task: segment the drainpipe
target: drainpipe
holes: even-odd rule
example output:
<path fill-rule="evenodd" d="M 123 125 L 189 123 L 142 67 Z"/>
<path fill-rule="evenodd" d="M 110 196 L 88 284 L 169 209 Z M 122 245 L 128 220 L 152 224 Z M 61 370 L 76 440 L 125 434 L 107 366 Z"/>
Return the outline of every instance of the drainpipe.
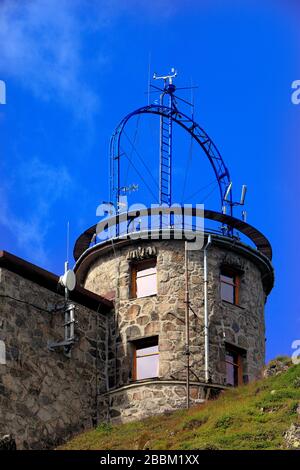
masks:
<path fill-rule="evenodd" d="M 207 263 L 207 251 L 212 242 L 210 234 L 206 244 L 204 247 L 204 304 L 204 331 L 205 353 L 205 382 L 209 382 L 210 379 L 209 374 L 209 331 L 208 308 L 208 286 Z"/>
<path fill-rule="evenodd" d="M 190 336 L 189 313 L 189 288 L 188 265 L 188 254 L 187 243 L 185 240 L 185 315 L 186 343 L 185 347 L 186 361 L 186 407 L 189 408 L 190 406 Z"/>

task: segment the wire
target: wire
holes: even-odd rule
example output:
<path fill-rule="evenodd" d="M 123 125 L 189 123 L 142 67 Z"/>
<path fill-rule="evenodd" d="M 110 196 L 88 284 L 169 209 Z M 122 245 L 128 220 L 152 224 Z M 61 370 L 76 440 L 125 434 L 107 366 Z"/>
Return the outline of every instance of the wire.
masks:
<path fill-rule="evenodd" d="M 151 188 L 147 183 L 141 174 L 133 163 L 128 156 L 126 152 L 122 149 L 122 151 L 123 153 L 130 162 L 133 167 L 137 173 L 140 178 L 141 178 L 145 185 L 148 189 L 149 191 L 157 202 L 158 202 L 157 196 L 154 193 Z"/>
<path fill-rule="evenodd" d="M 183 189 L 182 192 L 181 203 L 183 203 L 186 187 L 188 174 L 192 158 L 193 148 L 193 142 L 194 140 L 192 136 L 191 136 L 189 152 L 189 155 L 186 164 L 184 179 Z"/>
<path fill-rule="evenodd" d="M 209 198 L 217 188 L 217 183 L 214 188 L 207 194 L 208 195 L 204 197 L 202 201 L 203 202 L 208 199 L 209 199 Z"/>
<path fill-rule="evenodd" d="M 42 311 L 47 313 L 51 313 L 49 310 L 34 304 L 27 301 L 21 300 L 6 294 L 0 294 L 0 297 L 5 298 L 7 298 L 20 303 L 25 304 L 28 306 L 30 306 L 40 311 Z"/>
<path fill-rule="evenodd" d="M 149 107 L 150 101 L 150 91 L 151 75 L 151 51 L 149 51 L 148 60 L 148 85 L 147 89 L 148 99 L 147 98 L 148 105 Z"/>
<path fill-rule="evenodd" d="M 135 131 L 133 139 L 133 143 L 131 147 L 130 157 L 130 161 L 132 159 L 133 155 L 134 148 L 137 138 L 139 124 L 141 115 L 139 114 L 136 120 L 136 124 Z M 124 185 L 126 188 L 128 180 L 128 176 L 130 164 L 128 163 L 125 180 L 125 185 Z"/>
<path fill-rule="evenodd" d="M 189 195 L 187 199 L 191 199 L 192 198 L 207 188 L 213 185 L 217 185 L 217 183 L 215 179 L 213 180 L 209 183 L 190 195 Z"/>
<path fill-rule="evenodd" d="M 137 155 L 147 171 L 149 175 L 153 181 L 155 185 L 159 188 L 158 184 L 154 178 L 152 174 L 152 173 L 148 167 L 145 163 L 142 156 L 139 153 L 131 140 L 127 134 L 125 130 L 123 130 L 123 132 L 125 136 L 128 140 L 131 145 L 132 145 L 133 149 Z"/>
<path fill-rule="evenodd" d="M 126 151 L 122 148 L 121 149 L 123 153 L 126 157 L 144 183 L 156 201 L 158 201 L 157 197 L 152 190 L 150 186 L 149 186 L 144 178 L 140 172 L 134 164 L 131 158 L 127 155 Z M 150 171 L 143 161 L 142 157 L 141 157 L 135 149 L 135 151 L 143 163 L 145 167 L 149 173 L 153 180 L 156 185 L 158 186 L 152 175 Z M 126 131 L 123 131 L 130 143 L 131 141 L 125 132 Z"/>

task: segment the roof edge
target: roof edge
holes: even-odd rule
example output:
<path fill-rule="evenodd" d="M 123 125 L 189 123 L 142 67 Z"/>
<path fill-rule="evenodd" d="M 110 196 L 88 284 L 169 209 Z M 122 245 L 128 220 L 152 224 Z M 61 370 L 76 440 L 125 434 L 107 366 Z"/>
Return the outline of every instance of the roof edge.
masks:
<path fill-rule="evenodd" d="M 14 255 L 6 251 L 0 249 L 0 267 L 4 268 L 33 282 L 59 295 L 64 295 L 63 289 L 60 291 L 57 289 L 59 281 L 59 276 L 55 275 L 55 274 Z M 82 287 L 78 283 L 75 288 L 74 291 L 70 292 L 70 299 L 77 303 L 96 311 L 97 311 L 101 308 L 101 312 L 109 312 L 113 307 L 113 302 L 110 300 L 104 297 L 94 293 Z"/>

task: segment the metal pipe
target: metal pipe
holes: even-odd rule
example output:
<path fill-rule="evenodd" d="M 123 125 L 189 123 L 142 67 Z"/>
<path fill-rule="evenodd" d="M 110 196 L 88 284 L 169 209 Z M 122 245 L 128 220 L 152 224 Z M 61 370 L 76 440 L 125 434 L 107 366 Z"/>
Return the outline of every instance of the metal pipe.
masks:
<path fill-rule="evenodd" d="M 185 242 L 185 324 L 186 332 L 185 330 L 186 336 L 186 348 L 185 352 L 186 356 L 186 398 L 187 408 L 191 407 L 190 406 L 190 344 L 189 311 L 189 289 L 188 266 L 188 255 L 187 242 Z"/>
<path fill-rule="evenodd" d="M 212 242 L 211 239 L 211 235 L 209 235 L 206 245 L 204 247 L 204 304 L 204 327 L 205 359 L 205 382 L 209 382 L 210 378 L 209 369 L 209 330 L 208 307 L 208 287 L 207 264 L 207 251 Z"/>

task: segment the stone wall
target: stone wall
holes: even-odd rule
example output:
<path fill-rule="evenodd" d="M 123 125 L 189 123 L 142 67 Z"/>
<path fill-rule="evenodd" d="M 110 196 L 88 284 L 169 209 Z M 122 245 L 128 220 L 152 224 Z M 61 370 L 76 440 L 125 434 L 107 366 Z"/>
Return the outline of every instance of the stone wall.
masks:
<path fill-rule="evenodd" d="M 61 341 L 63 337 L 63 313 L 49 313 L 55 306 L 62 303 L 62 296 L 6 269 L 0 267 L 0 340 L 5 342 L 6 350 L 6 364 L 0 364 L 0 434 L 12 434 L 16 441 L 18 449 L 43 449 L 54 446 L 73 435 L 96 424 L 98 411 L 97 398 L 97 390 L 104 392 L 106 383 L 105 368 L 106 360 L 105 353 L 106 329 L 107 317 L 97 311 L 76 303 L 76 318 L 78 322 L 76 329 L 77 341 L 72 350 L 70 359 L 60 351 L 50 352 L 47 346 L 49 340 Z"/>
<path fill-rule="evenodd" d="M 114 392 L 103 395 L 100 408 L 108 410 L 111 418 L 116 422 L 120 420 L 132 421 L 141 419 L 145 416 L 158 415 L 157 410 L 161 413 L 169 412 L 178 409 L 186 407 L 186 388 L 184 383 L 175 383 L 154 382 L 150 382 L 136 386 L 123 387 Z M 192 402 L 194 405 L 203 403 L 205 399 L 203 390 L 198 387 L 191 387 Z M 140 406 L 143 402 L 143 407 Z"/>
<path fill-rule="evenodd" d="M 142 419 L 148 416 L 171 412 L 177 409 L 182 409 L 187 407 L 186 383 L 182 381 L 147 380 L 118 388 L 102 395 L 99 399 L 99 409 L 104 420 L 108 415 L 113 422 L 134 421 Z M 195 406 L 204 402 L 208 399 L 217 397 L 222 389 L 222 387 L 215 387 L 204 384 L 192 382 L 190 388 L 190 406 Z"/>
<path fill-rule="evenodd" d="M 179 240 L 161 241 L 141 240 L 119 247 L 116 242 L 113 259 L 111 250 L 104 251 L 90 264 L 83 281 L 84 287 L 96 293 L 104 295 L 108 292 L 115 291 L 116 315 L 110 330 L 110 353 L 109 382 L 110 388 L 116 390 L 109 393 L 111 401 L 115 392 L 118 402 L 126 404 L 123 411 L 119 405 L 120 418 L 128 420 L 137 415 L 141 416 L 149 414 L 145 407 L 145 400 L 135 392 L 122 391 L 122 387 L 132 383 L 132 354 L 131 341 L 148 336 L 159 335 L 159 379 L 164 380 L 186 380 L 185 331 L 185 289 L 184 242 Z M 224 385 L 226 377 L 225 350 L 225 341 L 246 350 L 246 357 L 243 365 L 244 381 L 252 380 L 258 377 L 264 364 L 265 346 L 264 314 L 265 294 L 260 270 L 254 255 L 243 249 L 243 245 L 238 242 L 232 251 L 213 244 L 208 251 L 208 296 L 210 357 L 210 378 L 212 384 Z M 204 382 L 204 334 L 203 251 L 189 251 L 189 261 L 191 380 Z M 130 299 L 130 255 L 139 245 L 157 250 L 157 271 L 158 291 L 157 295 L 139 299 Z M 220 299 L 220 267 L 224 262 L 241 268 L 240 306 L 232 305 Z M 151 399 L 150 405 L 158 413 L 166 408 L 169 397 L 167 391 L 163 398 Z M 178 404 L 173 400 L 175 409 Z"/>
<path fill-rule="evenodd" d="M 77 274 L 86 290 L 79 286 L 76 290 L 77 341 L 69 359 L 61 351 L 51 352 L 48 348 L 48 341 L 59 341 L 63 339 L 63 313 L 51 313 L 56 306 L 62 303 L 63 297 L 57 290 L 57 278 L 49 273 L 50 281 L 44 284 L 45 271 L 35 267 L 35 277 L 28 277 L 21 264 L 14 270 L 6 268 L 0 258 L 0 347 L 5 342 L 7 364 L 0 363 L 0 435 L 11 434 L 16 440 L 18 448 L 33 449 L 52 447 L 76 433 L 89 428 L 102 420 L 128 421 L 184 407 L 186 402 L 185 293 L 184 242 L 180 240 L 121 241 L 112 248 L 111 243 L 97 246 L 83 273 L 81 264 L 77 266 Z M 260 255 L 237 241 L 228 248 L 214 240 L 208 252 L 208 287 L 210 384 L 204 384 L 204 324 L 203 251 L 189 251 L 190 328 L 191 404 L 201 403 L 208 396 L 216 395 L 224 387 L 226 375 L 225 358 L 225 342 L 243 348 L 246 353 L 243 366 L 244 381 L 252 380 L 259 376 L 264 363 L 265 344 L 264 307 L 267 293 L 262 276 Z M 133 254 L 139 246 L 157 255 L 157 295 L 137 299 L 130 296 L 131 265 Z M 132 375 L 133 353 L 132 341 L 151 336 L 159 336 L 159 378 L 134 382 Z M 241 273 L 240 298 L 239 307 L 225 302 L 220 299 L 220 268 L 224 263 L 239 267 Z M 111 295 L 115 292 L 115 313 L 112 309 L 112 303 L 98 296 Z M 79 299 L 93 298 L 93 305 Z"/>

